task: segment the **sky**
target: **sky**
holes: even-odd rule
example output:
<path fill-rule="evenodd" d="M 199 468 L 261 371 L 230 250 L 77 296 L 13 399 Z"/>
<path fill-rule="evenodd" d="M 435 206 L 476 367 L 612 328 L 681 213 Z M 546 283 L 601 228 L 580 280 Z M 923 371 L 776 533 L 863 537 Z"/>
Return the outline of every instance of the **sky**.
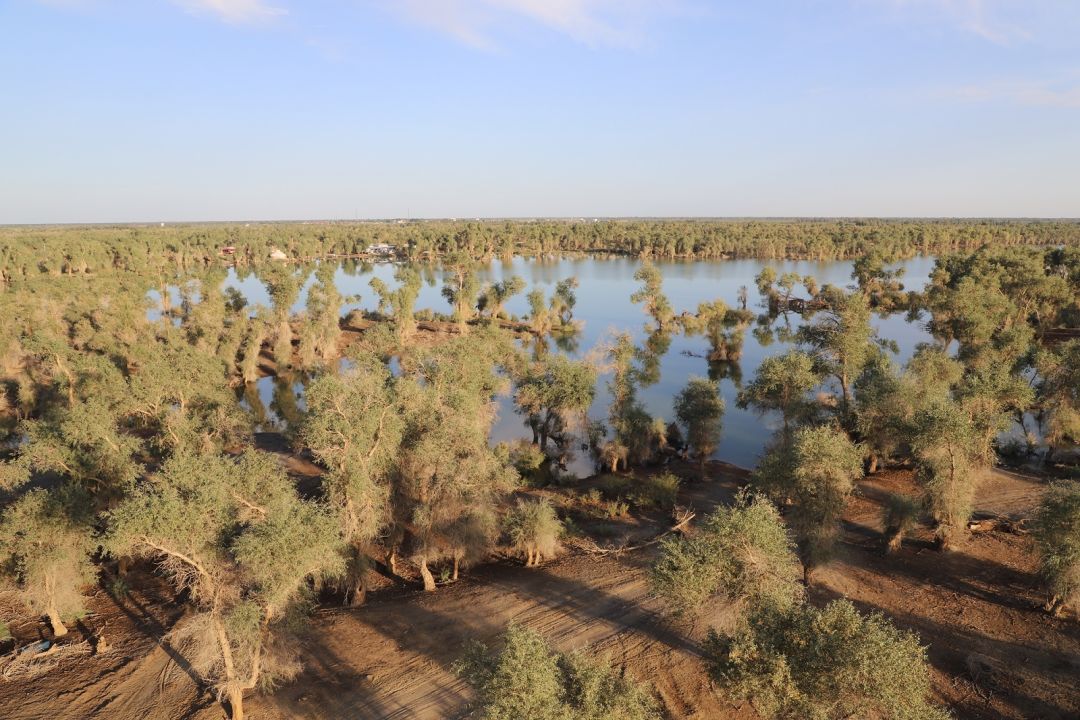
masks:
<path fill-rule="evenodd" d="M 799 216 L 911 216 L 1080 217 L 1080 0 L 0 0 L 0 223 L 146 222 L 424 217 Z"/>

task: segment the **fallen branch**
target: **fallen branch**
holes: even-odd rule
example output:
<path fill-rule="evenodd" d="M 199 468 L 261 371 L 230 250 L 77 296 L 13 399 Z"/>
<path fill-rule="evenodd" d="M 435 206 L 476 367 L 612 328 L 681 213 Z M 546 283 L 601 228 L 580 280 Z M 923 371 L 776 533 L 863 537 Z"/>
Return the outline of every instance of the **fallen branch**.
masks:
<path fill-rule="evenodd" d="M 600 555 L 612 554 L 617 555 L 627 552 L 633 552 L 657 544 L 667 536 L 685 529 L 692 520 L 696 517 L 696 513 L 688 509 L 681 509 L 677 508 L 674 514 L 676 522 L 673 526 L 648 541 L 635 545 L 623 545 L 615 547 L 602 547 L 590 538 L 578 538 L 573 541 L 574 545 L 580 549 L 591 554 Z"/>

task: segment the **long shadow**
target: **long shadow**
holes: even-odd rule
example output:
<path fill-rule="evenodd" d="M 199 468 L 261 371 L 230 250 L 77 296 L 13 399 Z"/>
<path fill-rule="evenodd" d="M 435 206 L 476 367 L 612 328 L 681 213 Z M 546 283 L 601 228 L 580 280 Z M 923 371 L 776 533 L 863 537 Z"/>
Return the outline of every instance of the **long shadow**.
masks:
<path fill-rule="evenodd" d="M 1056 718 L 1080 717 L 1080 694 L 1075 693 L 1076 669 L 1080 667 L 1080 653 L 1062 652 L 1060 648 L 1049 648 L 1027 643 L 990 637 L 972 628 L 955 625 L 947 625 L 920 615 L 896 612 L 872 603 L 848 598 L 863 612 L 880 612 L 888 617 L 899 627 L 916 632 L 928 647 L 928 659 L 935 668 L 950 676 L 966 676 L 976 688 L 980 679 L 971 677 L 967 664 L 968 658 L 975 653 L 988 657 L 1000 679 L 985 689 L 987 694 L 981 697 L 977 691 L 974 698 L 953 709 L 965 711 L 960 717 L 996 719 L 1001 715 L 991 705 L 995 697 L 1018 710 L 1025 717 Z M 1062 705 L 1034 694 L 1041 686 L 1050 694 L 1056 686 L 1058 692 L 1073 693 L 1073 700 Z M 843 597 L 828 588 L 817 588 L 814 592 L 815 605 Z M 1034 659 L 1039 661 L 1037 670 L 1024 673 L 1015 672 Z"/>
<path fill-rule="evenodd" d="M 168 628 L 153 616 L 146 606 L 136 600 L 134 593 L 127 593 L 126 602 L 122 602 L 110 593 L 106 593 L 115 606 L 129 618 L 134 626 L 140 629 L 166 652 L 172 661 L 185 672 L 198 688 L 204 689 L 204 681 L 194 669 L 189 662 L 166 638 Z M 126 603 L 130 604 L 134 609 L 129 608 Z"/>
<path fill-rule="evenodd" d="M 932 552 L 930 561 L 926 554 L 914 555 L 910 545 L 892 555 L 885 555 L 878 549 L 859 543 L 846 543 L 853 552 L 869 554 L 869 558 L 863 557 L 861 562 L 852 565 L 894 577 L 905 577 L 919 585 L 935 585 L 978 600 L 1017 610 L 1034 611 L 1038 605 L 1031 596 L 1038 586 L 1037 578 L 1033 575 L 989 559 L 971 556 L 959 549 L 944 553 Z M 833 561 L 838 564 L 849 564 L 842 556 Z M 926 566 L 928 560 L 935 565 L 931 572 Z"/>
<path fill-rule="evenodd" d="M 479 568 L 459 587 L 467 592 L 479 585 L 487 592 L 508 594 L 525 601 L 525 612 L 509 620 L 521 619 L 528 624 L 530 611 L 556 611 L 590 627 L 600 622 L 610 627 L 614 636 L 629 631 L 700 658 L 700 648 L 654 613 L 642 606 L 637 598 L 625 598 L 555 574 L 543 568 L 529 569 L 501 564 Z M 471 640 L 491 643 L 505 631 L 505 614 L 468 613 L 444 595 L 447 605 L 459 608 L 453 615 L 431 608 L 430 597 L 418 591 L 414 597 L 370 601 L 365 607 L 333 613 L 338 618 L 345 616 L 355 618 L 355 622 L 395 645 L 399 651 L 421 657 L 449 674 Z M 422 696 L 409 695 L 409 688 L 394 688 L 381 692 L 378 680 L 367 692 L 360 692 L 355 685 L 368 682 L 356 669 L 356 662 L 338 657 L 330 647 L 313 646 L 306 658 L 314 669 L 304 676 L 323 686 L 329 677 L 334 686 L 344 686 L 328 708 L 344 717 L 370 717 L 387 718 L 410 717 L 425 710 L 440 718 L 462 714 L 469 697 L 464 681 L 443 679 L 439 673 L 420 673 L 429 684 Z M 393 700 L 398 691 L 408 694 L 408 707 Z M 344 630 L 350 623 L 340 621 L 335 630 Z M 449 588 L 439 591 L 447 595 L 457 590 Z M 362 642 L 363 631 L 356 636 Z"/>

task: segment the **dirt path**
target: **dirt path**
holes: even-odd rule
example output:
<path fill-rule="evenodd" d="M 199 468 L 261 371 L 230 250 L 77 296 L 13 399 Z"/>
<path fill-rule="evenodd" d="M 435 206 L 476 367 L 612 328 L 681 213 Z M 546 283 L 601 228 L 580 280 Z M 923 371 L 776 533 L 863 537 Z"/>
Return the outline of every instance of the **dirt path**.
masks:
<path fill-rule="evenodd" d="M 635 677 L 653 683 L 671 718 L 756 718 L 749 706 L 737 708 L 712 692 L 697 645 L 715 614 L 685 628 L 668 621 L 648 593 L 646 574 L 652 549 L 619 555 L 572 554 L 533 570 L 505 560 L 468 571 L 463 581 L 432 594 L 383 592 L 362 608 L 320 610 L 305 648 L 306 670 L 272 694 L 249 698 L 249 717 L 272 719 L 456 718 L 465 714 L 471 694 L 451 668 L 470 640 L 490 641 L 512 621 L 537 629 L 561 650 L 583 650 L 603 656 Z M 929 532 L 917 533 L 896 556 L 884 557 L 880 550 L 880 503 L 888 492 L 913 490 L 910 472 L 885 472 L 863 482 L 847 513 L 843 546 L 835 562 L 819 571 L 812 599 L 820 604 L 843 594 L 865 610 L 879 610 L 920 635 L 929 648 L 935 693 L 961 717 L 1059 720 L 1080 717 L 1080 627 L 1075 618 L 1055 619 L 1042 613 L 1030 537 L 996 532 L 975 536 L 945 557 L 929 548 Z M 114 646 L 105 656 L 62 665 L 45 677 L 23 682 L 0 682 L 0 707 L 9 718 L 212 719 L 224 717 L 220 708 L 187 672 L 182 655 L 153 639 L 174 620 L 177 610 L 162 598 L 136 596 L 140 607 L 126 603 L 124 612 L 99 596 L 89 623 L 115 625 Z M 1014 474 L 994 473 L 983 485 L 977 509 L 1000 514 L 1025 514 L 1037 500 L 1042 482 Z M 718 482 L 690 484 L 680 498 L 702 512 L 727 499 L 745 474 L 717 466 Z"/>

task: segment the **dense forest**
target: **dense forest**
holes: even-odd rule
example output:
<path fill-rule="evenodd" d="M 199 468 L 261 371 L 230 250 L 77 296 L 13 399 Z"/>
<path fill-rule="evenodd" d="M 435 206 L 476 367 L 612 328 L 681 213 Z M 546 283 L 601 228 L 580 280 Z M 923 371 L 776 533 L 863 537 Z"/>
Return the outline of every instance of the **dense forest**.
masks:
<path fill-rule="evenodd" d="M 264 262 L 274 248 L 295 259 L 362 254 L 371 244 L 390 243 L 411 261 L 457 253 L 479 261 L 507 255 L 573 252 L 624 254 L 661 258 L 720 258 L 731 257 L 832 259 L 857 257 L 871 250 L 896 258 L 972 251 L 987 244 L 997 248 L 1020 245 L 1074 246 L 1080 243 L 1080 221 L 938 220 L 739 220 L 451 221 L 214 224 L 155 226 L 18 227 L 0 228 L 0 281 L 9 283 L 43 274 L 74 274 L 119 269 L 135 272 L 188 272 L 220 263 L 224 246 L 237 249 L 227 260 L 241 265 Z"/>
<path fill-rule="evenodd" d="M 880 549 L 896 553 L 913 533 L 926 529 L 942 554 L 964 545 L 985 472 L 1004 461 L 1036 466 L 1046 491 L 1031 521 L 1047 613 L 1073 613 L 1080 593 L 1080 338 L 1080 224 L 1068 222 L 851 221 L 646 221 L 203 226 L 1 230 L 0 270 L 7 285 L 0 308 L 0 570 L 25 615 L 42 618 L 40 635 L 62 643 L 97 584 L 120 599 L 149 577 L 164 582 L 185 613 L 172 635 L 206 686 L 242 719 L 245 697 L 295 677 L 307 661 L 300 638 L 315 607 L 362 605 L 377 575 L 436 594 L 502 552 L 535 569 L 564 552 L 609 552 L 542 489 L 570 493 L 579 508 L 615 518 L 644 507 L 672 515 L 671 527 L 650 541 L 650 586 L 676 624 L 723 603 L 735 618 L 700 641 L 701 659 L 719 694 L 750 703 L 763 718 L 946 718 L 950 712 L 934 701 L 923 638 L 845 600 L 810 603 L 815 574 L 835 557 L 844 509 L 865 479 L 890 467 L 909 472 L 916 489 L 884 500 Z M 557 652 L 536 631 L 513 624 L 496 646 L 464 649 L 455 669 L 473 688 L 477 718 L 658 718 L 666 712 L 648 684 L 618 672 L 601 658 Z M 738 403 L 777 420 L 769 448 L 732 502 L 695 515 L 680 500 L 685 489 L 708 482 L 726 411 L 714 377 L 686 377 L 669 417 L 652 417 L 639 400 L 674 334 L 700 335 L 708 341 L 710 364 L 738 364 L 746 332 L 786 334 L 795 347 L 767 357 L 739 393 Z M 576 333 L 577 280 L 528 293 L 529 315 L 512 318 L 505 303 L 530 290 L 520 277 L 482 285 L 476 263 L 505 253 L 620 252 L 643 256 L 633 300 L 645 311 L 646 341 L 621 332 L 583 358 L 559 350 Z M 840 287 L 766 269 L 754 279 L 764 304 L 702 302 L 694 312 L 675 314 L 651 257 L 855 258 L 852 285 Z M 363 253 L 371 243 L 395 244 L 403 257 L 392 286 L 375 278 L 365 307 L 345 315 L 332 264 L 292 262 Z M 256 379 L 309 375 L 303 406 L 283 407 L 294 421 L 280 439 L 255 436 Z M 870 321 L 874 313 L 919 317 L 935 338 L 899 368 Z M 533 440 L 491 444 L 495 396 L 509 393 Z M 908 292 L 887 261 L 919 253 L 939 255 L 927 288 Z M 416 312 L 424 259 L 445 271 L 446 313 Z M 223 284 L 229 263 L 254 274 L 269 288 L 270 307 L 255 306 Z M 591 485 L 564 474 L 565 456 L 586 452 L 607 484 Z M 285 450 L 307 457 L 319 473 L 297 478 L 280 461 Z M 589 413 L 600 382 L 613 399 L 602 418 Z M 1020 446 L 1001 439 L 1014 423 L 1028 432 Z M 291 312 L 310 273 L 305 309 Z"/>

